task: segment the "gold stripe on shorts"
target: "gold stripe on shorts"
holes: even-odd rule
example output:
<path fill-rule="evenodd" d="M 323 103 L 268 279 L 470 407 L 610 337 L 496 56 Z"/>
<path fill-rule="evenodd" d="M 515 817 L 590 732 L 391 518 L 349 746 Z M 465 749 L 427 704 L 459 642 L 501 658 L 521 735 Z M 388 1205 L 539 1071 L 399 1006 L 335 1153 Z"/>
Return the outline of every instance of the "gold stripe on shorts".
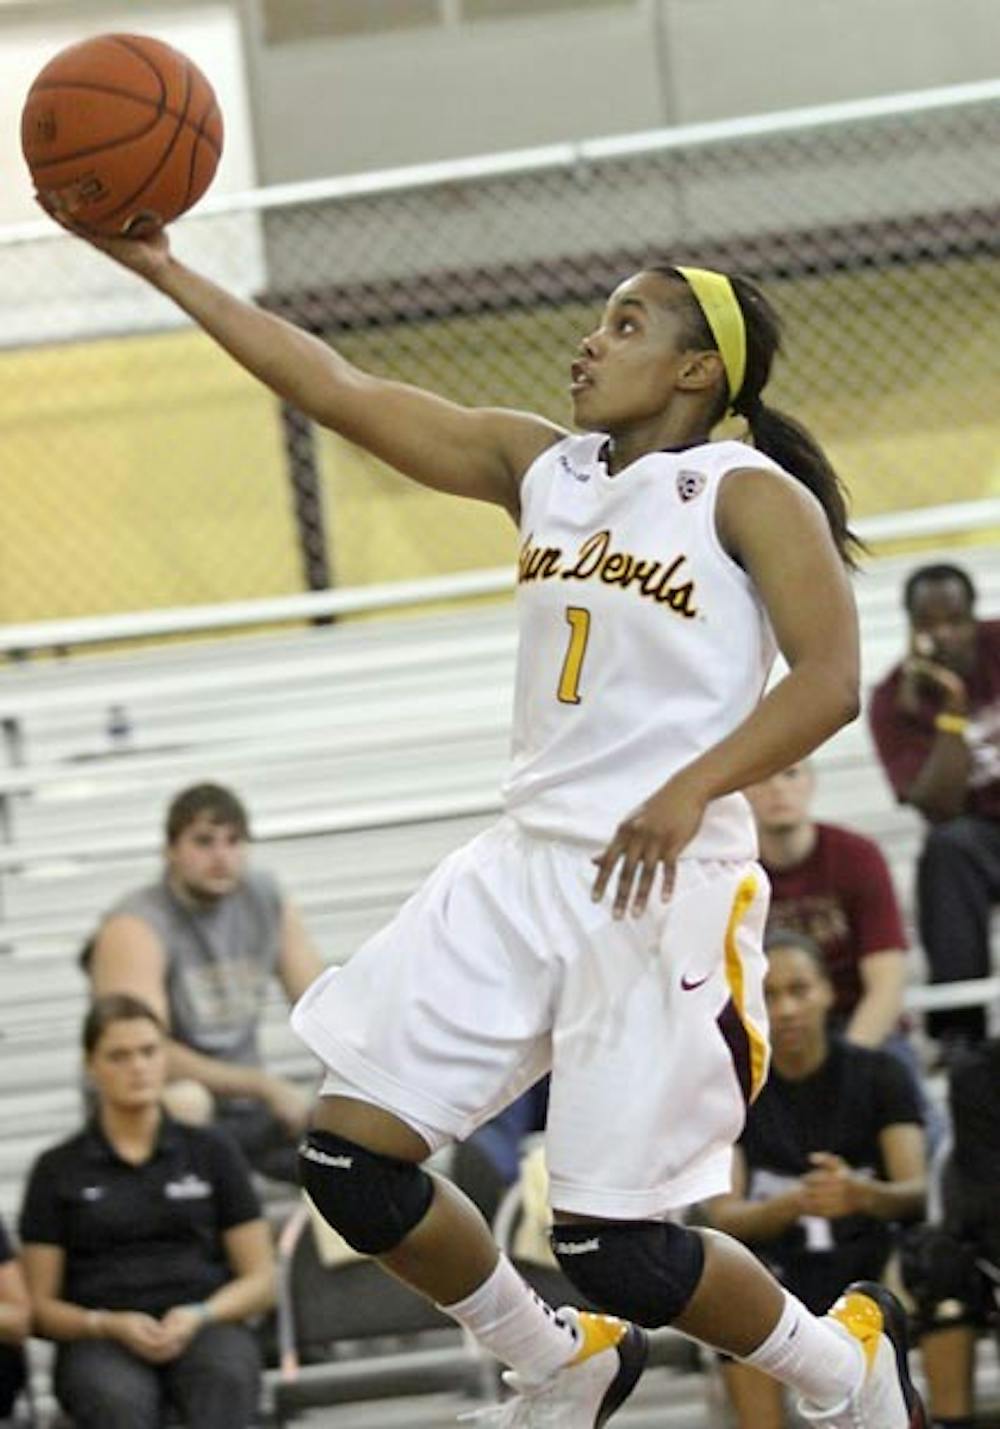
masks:
<path fill-rule="evenodd" d="M 766 1039 L 747 1014 L 744 971 L 736 940 L 737 930 L 757 895 L 758 887 L 756 878 L 748 873 L 742 880 L 734 896 L 725 933 L 725 974 L 735 1013 L 746 1039 L 748 1084 L 744 1089 L 748 1103 L 754 1101 L 764 1085 L 768 1063 L 768 1045 Z"/>

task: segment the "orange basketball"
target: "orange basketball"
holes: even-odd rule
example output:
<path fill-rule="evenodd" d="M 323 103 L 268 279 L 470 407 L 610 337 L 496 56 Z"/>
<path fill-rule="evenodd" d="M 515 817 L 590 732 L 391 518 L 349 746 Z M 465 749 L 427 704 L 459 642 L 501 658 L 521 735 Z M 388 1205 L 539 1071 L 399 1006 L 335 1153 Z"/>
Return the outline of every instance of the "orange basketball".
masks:
<path fill-rule="evenodd" d="M 213 178 L 222 149 L 223 121 L 211 84 L 191 61 L 168 44 L 146 36 L 107 33 L 64 48 L 43 67 L 30 88 L 21 117 L 22 149 L 40 198 L 47 208 L 66 215 L 79 227 L 104 236 L 122 235 L 137 218 L 152 215 L 165 225 L 186 211 L 202 196 Z"/>

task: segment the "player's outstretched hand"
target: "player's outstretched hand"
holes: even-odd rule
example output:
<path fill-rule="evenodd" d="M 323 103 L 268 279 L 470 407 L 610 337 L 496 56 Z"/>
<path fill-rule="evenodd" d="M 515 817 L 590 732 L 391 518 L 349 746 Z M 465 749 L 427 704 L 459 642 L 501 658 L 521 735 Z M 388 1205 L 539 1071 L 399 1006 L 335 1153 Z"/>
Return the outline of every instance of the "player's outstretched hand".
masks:
<path fill-rule="evenodd" d="M 621 863 L 613 904 L 613 916 L 620 920 L 630 910 L 635 917 L 644 913 L 658 870 L 662 870 L 661 894 L 665 902 L 670 897 L 674 880 L 676 860 L 696 834 L 704 815 L 706 800 L 703 794 L 691 788 L 680 774 L 671 780 L 621 822 L 604 851 L 593 860 L 598 869 L 592 892 L 594 902 L 602 898 L 617 866 Z"/>
<path fill-rule="evenodd" d="M 50 205 L 40 195 L 36 195 L 38 203 L 49 216 L 69 233 L 84 240 L 125 267 L 154 282 L 170 262 L 170 248 L 166 230 L 154 214 L 137 215 L 130 226 L 127 235 L 120 237 L 107 237 L 93 232 L 75 222 L 72 213 Z"/>

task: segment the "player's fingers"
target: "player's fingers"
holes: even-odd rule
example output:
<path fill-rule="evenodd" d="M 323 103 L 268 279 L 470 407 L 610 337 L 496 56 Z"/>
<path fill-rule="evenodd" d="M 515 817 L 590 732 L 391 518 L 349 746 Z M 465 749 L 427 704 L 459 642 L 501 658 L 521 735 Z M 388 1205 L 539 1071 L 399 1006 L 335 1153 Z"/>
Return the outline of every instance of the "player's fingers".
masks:
<path fill-rule="evenodd" d="M 612 916 L 616 919 L 624 918 L 627 909 L 636 873 L 642 860 L 643 846 L 640 840 L 633 838 L 624 849 L 612 911 Z"/>
<path fill-rule="evenodd" d="M 656 850 L 647 848 L 644 853 L 640 867 L 639 877 L 631 907 L 632 915 L 638 917 L 645 911 L 648 901 L 659 866 L 659 858 Z"/>
<path fill-rule="evenodd" d="M 163 223 L 159 214 L 151 210 L 142 210 L 133 215 L 125 226 L 123 232 L 123 236 L 138 239 L 151 237 L 158 233 L 163 227 Z"/>
<path fill-rule="evenodd" d="M 597 868 L 597 872 L 592 889 L 592 899 L 596 902 L 600 901 L 604 894 L 616 864 L 621 856 L 624 846 L 624 841 L 620 833 L 617 832 L 601 855 L 595 857 L 593 861 Z"/>
<path fill-rule="evenodd" d="M 43 190 L 36 190 L 34 196 L 35 202 L 47 216 L 70 233 L 76 232 L 68 214 L 56 205 L 51 196 Z"/>
<path fill-rule="evenodd" d="M 660 864 L 662 871 L 661 898 L 664 903 L 669 901 L 673 893 L 676 876 L 676 861 L 673 856 L 661 855 Z"/>

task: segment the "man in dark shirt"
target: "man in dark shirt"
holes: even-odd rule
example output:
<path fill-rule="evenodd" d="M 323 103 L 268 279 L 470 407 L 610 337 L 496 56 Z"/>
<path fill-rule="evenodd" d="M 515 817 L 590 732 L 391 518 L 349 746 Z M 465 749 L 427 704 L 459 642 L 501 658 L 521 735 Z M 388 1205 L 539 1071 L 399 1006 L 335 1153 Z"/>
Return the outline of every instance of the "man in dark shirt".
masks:
<path fill-rule="evenodd" d="M 951 565 L 931 565 L 915 569 L 904 586 L 904 601 L 910 625 L 910 652 L 875 688 L 870 705 L 871 726 L 878 752 L 897 798 L 918 810 L 929 824 L 917 871 L 917 906 L 920 932 L 933 984 L 988 977 L 990 969 L 989 925 L 992 908 L 1000 898 L 1000 621 L 980 621 L 975 618 L 975 590 L 965 570 Z M 982 1005 L 934 1011 L 927 1020 L 932 1037 L 979 1042 L 985 1034 L 985 1013 Z"/>
<path fill-rule="evenodd" d="M 891 876 L 882 853 L 873 841 L 853 831 L 813 820 L 810 810 L 816 784 L 809 762 L 803 761 L 746 790 L 755 816 L 760 846 L 760 859 L 771 882 L 772 894 L 767 929 L 791 929 L 808 933 L 821 947 L 834 992 L 833 1020 L 853 1043 L 872 1047 L 882 1045 L 899 1027 L 905 978 L 906 939 Z"/>

